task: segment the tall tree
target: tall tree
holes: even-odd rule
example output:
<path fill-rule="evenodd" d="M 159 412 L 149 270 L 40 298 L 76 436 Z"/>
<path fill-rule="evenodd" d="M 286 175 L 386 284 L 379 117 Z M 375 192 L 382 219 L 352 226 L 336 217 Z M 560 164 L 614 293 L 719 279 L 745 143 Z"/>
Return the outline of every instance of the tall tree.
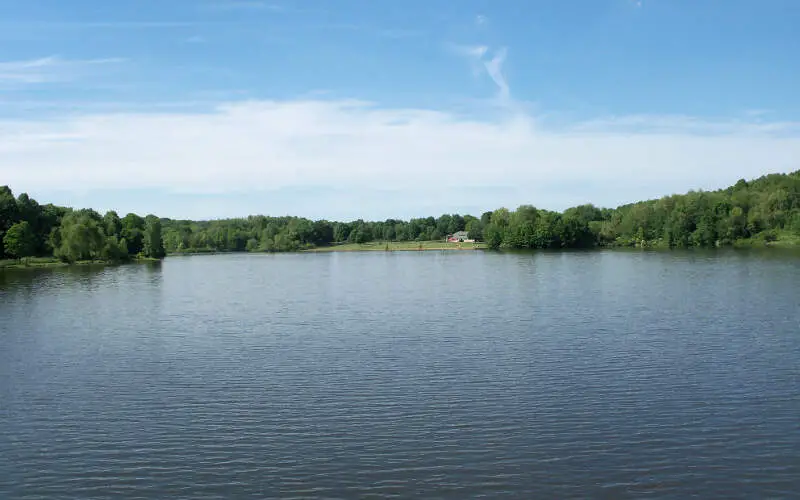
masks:
<path fill-rule="evenodd" d="M 103 218 L 104 230 L 106 236 L 112 236 L 119 237 L 122 232 L 122 222 L 117 213 L 114 210 L 106 212 Z"/>
<path fill-rule="evenodd" d="M 0 257 L 4 256 L 3 241 L 3 237 L 6 231 L 19 220 L 16 200 L 14 198 L 13 193 L 8 186 L 0 186 Z"/>
<path fill-rule="evenodd" d="M 22 221 L 11 226 L 5 234 L 3 240 L 6 253 L 19 260 L 25 258 L 32 256 L 35 252 L 36 244 L 35 236 L 28 221 Z"/>
<path fill-rule="evenodd" d="M 106 236 L 104 246 L 101 253 L 101 258 L 108 262 L 118 262 L 128 260 L 130 256 L 128 255 L 127 244 L 124 239 L 119 239 L 114 235 L 110 236 Z"/>
<path fill-rule="evenodd" d="M 471 219 L 466 225 L 466 230 L 468 233 L 468 237 L 477 241 L 483 241 L 483 225 L 480 219 Z"/>
<path fill-rule="evenodd" d="M 18 206 L 11 190 L 8 186 L 0 186 L 0 231 L 4 232 L 9 229 L 12 225 L 19 221 Z"/>
<path fill-rule="evenodd" d="M 91 210 L 79 210 L 68 213 L 64 216 L 57 235 L 58 247 L 55 251 L 55 255 L 64 261 L 73 262 L 80 260 L 93 260 L 101 258 L 103 249 L 105 245 L 105 239 L 102 228 L 102 220 L 98 213 Z"/>
<path fill-rule="evenodd" d="M 137 255 L 143 251 L 144 243 L 144 238 L 145 220 L 139 216 L 133 213 L 129 213 L 121 221 L 122 227 L 120 235 L 126 240 L 128 247 L 128 253 L 131 255 Z"/>
<path fill-rule="evenodd" d="M 163 243 L 162 234 L 162 226 L 161 222 L 156 216 L 148 215 L 145 220 L 146 222 L 144 234 L 144 252 L 145 256 L 158 259 L 164 258 L 166 254 Z"/>

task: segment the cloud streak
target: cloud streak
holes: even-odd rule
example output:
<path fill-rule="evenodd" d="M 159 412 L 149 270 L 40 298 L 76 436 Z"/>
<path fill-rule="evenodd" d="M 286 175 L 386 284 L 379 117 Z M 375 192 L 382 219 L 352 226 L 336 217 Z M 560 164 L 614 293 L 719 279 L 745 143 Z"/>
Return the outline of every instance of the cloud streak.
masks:
<path fill-rule="evenodd" d="M 498 86 L 500 99 L 504 101 L 508 100 L 510 96 L 510 90 L 506 80 L 502 72 L 502 66 L 505 60 L 507 53 L 507 49 L 501 47 L 495 54 L 493 58 L 489 61 L 484 62 L 487 72 L 496 85 Z"/>
<path fill-rule="evenodd" d="M 70 30 L 95 29 L 167 29 L 193 27 L 204 23 L 185 21 L 92 21 L 88 22 L 80 21 L 67 21 L 65 22 L 0 22 L 0 30 L 7 29 L 17 29 L 27 31 L 51 30 L 66 29 Z"/>
<path fill-rule="evenodd" d="M 226 11 L 238 11 L 267 10 L 275 12 L 280 12 L 284 10 L 283 6 L 262 1 L 245 1 L 247 0 L 240 1 L 233 0 L 229 1 L 223 1 L 204 5 L 203 10 Z"/>
<path fill-rule="evenodd" d="M 91 59 L 85 60 L 68 60 L 53 56 L 36 59 L 19 61 L 0 62 L 0 83 L 18 83 L 29 84 L 44 83 L 71 80 L 79 76 L 88 69 L 95 66 L 122 63 L 125 59 L 117 58 Z"/>
<path fill-rule="evenodd" d="M 486 73 L 498 87 L 498 98 L 503 103 L 508 103 L 510 96 L 510 89 L 502 70 L 507 54 L 507 49 L 504 47 L 497 50 L 491 59 L 486 60 L 484 56 L 488 53 L 489 49 L 486 45 L 466 45 L 450 44 L 449 46 L 452 51 L 470 61 L 472 68 L 473 75 L 478 76 L 485 71 Z"/>
<path fill-rule="evenodd" d="M 635 117 L 616 127 L 599 120 L 556 129 L 539 127 L 535 117 L 513 113 L 498 121 L 467 120 L 445 112 L 405 108 L 389 109 L 358 101 L 307 100 L 282 102 L 256 101 L 225 104 L 209 113 L 107 113 L 38 121 L 0 121 L 0 177 L 17 191 L 81 191 L 125 188 L 204 194 L 254 193 L 325 186 L 340 196 L 324 203 L 347 203 L 349 198 L 393 190 L 398 206 L 365 205 L 341 216 L 374 217 L 391 208 L 396 215 L 407 214 L 411 205 L 436 205 L 442 212 L 468 203 L 485 209 L 529 203 L 554 210 L 585 202 L 612 205 L 697 188 L 713 188 L 767 172 L 795 170 L 800 156 L 800 132 L 796 124 L 712 123 L 689 119 L 662 117 L 671 127 L 641 127 L 642 122 L 658 123 L 659 117 Z M 323 213 L 318 200 L 307 198 L 285 208 L 300 213 Z M 436 186 L 433 190 L 421 197 L 420 186 Z M 249 212 L 265 211 L 254 205 Z"/>

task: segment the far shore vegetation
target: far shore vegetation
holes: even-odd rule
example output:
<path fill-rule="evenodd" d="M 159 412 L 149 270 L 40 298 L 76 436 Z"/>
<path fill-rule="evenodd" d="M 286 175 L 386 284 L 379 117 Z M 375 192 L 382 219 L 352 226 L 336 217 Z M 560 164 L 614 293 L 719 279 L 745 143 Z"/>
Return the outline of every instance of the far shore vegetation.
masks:
<path fill-rule="evenodd" d="M 478 242 L 449 242 L 440 240 L 438 241 L 376 241 L 365 243 L 341 243 L 304 250 L 310 252 L 327 252 L 334 251 L 338 252 L 359 251 L 404 251 L 467 250 L 476 250 L 486 248 L 485 244 Z"/>
<path fill-rule="evenodd" d="M 146 259 L 158 260 L 169 254 L 237 252 L 468 250 L 481 249 L 541 249 L 619 247 L 659 248 L 770 247 L 800 247 L 800 170 L 789 174 L 771 174 L 749 181 L 742 179 L 732 186 L 715 191 L 696 191 L 628 204 L 612 209 L 587 204 L 556 212 L 525 205 L 513 210 L 502 208 L 476 216 L 453 214 L 405 220 L 335 222 L 288 216 L 278 217 L 259 216 L 209 221 L 174 220 L 150 215 L 144 217 L 131 213 L 121 217 L 113 211 L 102 214 L 90 209 L 71 209 L 50 204 L 41 205 L 24 193 L 15 198 L 9 186 L 0 187 L 0 269 L 10 267 L 43 267 L 93 262 L 115 263 Z"/>

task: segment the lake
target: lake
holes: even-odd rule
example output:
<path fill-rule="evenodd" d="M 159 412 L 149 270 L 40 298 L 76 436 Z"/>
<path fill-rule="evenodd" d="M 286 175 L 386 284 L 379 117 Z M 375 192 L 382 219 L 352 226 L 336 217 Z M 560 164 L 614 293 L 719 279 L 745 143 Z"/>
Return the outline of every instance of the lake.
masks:
<path fill-rule="evenodd" d="M 0 498 L 578 498 L 798 498 L 800 487 L 800 257 L 778 252 L 677 252 L 603 251 L 550 253 L 396 252 L 171 257 L 159 264 L 35 271 L 0 271 Z"/>

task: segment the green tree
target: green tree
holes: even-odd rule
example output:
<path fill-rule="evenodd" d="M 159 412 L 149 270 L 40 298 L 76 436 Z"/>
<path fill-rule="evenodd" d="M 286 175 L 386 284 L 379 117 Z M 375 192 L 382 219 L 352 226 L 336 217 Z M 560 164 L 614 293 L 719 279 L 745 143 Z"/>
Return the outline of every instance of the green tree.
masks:
<path fill-rule="evenodd" d="M 484 230 L 484 238 L 488 247 L 492 249 L 498 249 L 502 244 L 504 239 L 504 235 L 503 230 L 499 225 L 491 221 Z"/>
<path fill-rule="evenodd" d="M 68 262 L 73 262 L 81 260 L 94 260 L 102 257 L 106 243 L 102 228 L 102 220 L 98 214 L 91 210 L 79 210 L 67 213 L 63 218 L 57 234 L 53 239 L 58 245 L 54 252 L 56 257 Z"/>
<path fill-rule="evenodd" d="M 105 244 L 101 253 L 101 258 L 108 262 L 118 262 L 126 260 L 130 257 L 127 250 L 127 242 L 123 239 L 119 239 L 114 235 L 106 236 Z"/>
<path fill-rule="evenodd" d="M 524 205 L 513 212 L 503 208 L 481 214 L 480 218 L 455 214 L 403 220 L 337 222 L 285 216 L 281 217 L 252 216 L 245 218 L 208 221 L 173 220 L 149 218 L 149 222 L 135 214 L 128 214 L 121 221 L 114 211 L 101 216 L 92 210 L 73 210 L 52 205 L 40 205 L 24 193 L 15 199 L 9 187 L 0 187 L 0 257 L 11 254 L 4 245 L 6 232 L 18 222 L 27 222 L 36 240 L 35 256 L 53 254 L 67 261 L 99 258 L 113 260 L 133 254 L 163 255 L 163 251 L 199 250 L 243 251 L 247 250 L 288 251 L 343 241 L 366 242 L 376 240 L 421 241 L 441 238 L 458 230 L 466 229 L 472 238 L 485 240 L 490 248 L 566 248 L 592 246 L 652 244 L 676 247 L 725 245 L 743 238 L 757 238 L 761 241 L 778 239 L 793 231 L 800 233 L 800 171 L 789 174 L 771 174 L 713 192 L 693 192 L 619 206 L 615 209 L 581 205 L 559 213 Z M 120 245 L 125 246 L 125 252 L 118 252 Z M 161 238 L 155 237 L 160 225 Z"/>
<path fill-rule="evenodd" d="M 482 222 L 478 219 L 471 219 L 466 225 L 466 230 L 468 233 L 468 238 L 478 241 L 483 241 L 483 226 Z"/>
<path fill-rule="evenodd" d="M 391 241 L 395 240 L 396 236 L 396 231 L 394 221 L 384 225 L 383 236 L 383 241 Z"/>
<path fill-rule="evenodd" d="M 166 254 L 163 243 L 162 234 L 162 225 L 160 220 L 156 217 L 152 215 L 148 215 L 145 220 L 146 222 L 143 241 L 144 243 L 143 247 L 144 255 L 151 258 L 160 259 L 164 258 Z M 242 249 L 244 251 L 244 245 Z"/>
<path fill-rule="evenodd" d="M 34 255 L 36 244 L 35 236 L 28 221 L 22 221 L 11 226 L 5 234 L 3 240 L 6 253 L 20 260 Z"/>
<path fill-rule="evenodd" d="M 8 186 L 0 186 L 0 232 L 5 232 L 14 224 L 19 221 L 18 206 L 11 190 Z"/>
<path fill-rule="evenodd" d="M 350 225 L 346 223 L 336 223 L 333 227 L 333 237 L 335 242 L 344 242 L 349 240 L 349 237 L 352 230 Z"/>
<path fill-rule="evenodd" d="M 313 243 L 316 245 L 326 245 L 332 243 L 334 240 L 334 227 L 328 220 L 321 220 L 313 223 Z"/>
<path fill-rule="evenodd" d="M 395 225 L 395 237 L 397 241 L 408 241 L 409 237 L 408 224 L 401 222 L 397 222 Z"/>
<path fill-rule="evenodd" d="M 122 222 L 117 213 L 114 210 L 106 212 L 103 218 L 104 230 L 106 236 L 114 236 L 119 237 L 122 232 Z"/>
<path fill-rule="evenodd" d="M 34 255 L 45 253 L 46 247 L 47 237 L 51 227 L 47 220 L 43 216 L 43 209 L 35 200 L 29 197 L 27 193 L 21 193 L 17 199 L 17 215 L 20 221 L 27 221 L 34 236 Z"/>
<path fill-rule="evenodd" d="M 246 251 L 249 252 L 256 252 L 259 250 L 260 244 L 259 246 L 259 242 L 256 238 L 252 238 L 247 241 L 246 247 Z"/>
<path fill-rule="evenodd" d="M 120 236 L 127 241 L 129 255 L 137 255 L 143 251 L 144 245 L 144 238 L 145 220 L 139 216 L 133 213 L 129 213 L 121 221 L 122 226 Z"/>
<path fill-rule="evenodd" d="M 19 220 L 17 210 L 17 204 L 12 191 L 8 186 L 0 186 L 0 259 L 5 254 L 3 246 L 4 235 L 7 230 Z"/>

